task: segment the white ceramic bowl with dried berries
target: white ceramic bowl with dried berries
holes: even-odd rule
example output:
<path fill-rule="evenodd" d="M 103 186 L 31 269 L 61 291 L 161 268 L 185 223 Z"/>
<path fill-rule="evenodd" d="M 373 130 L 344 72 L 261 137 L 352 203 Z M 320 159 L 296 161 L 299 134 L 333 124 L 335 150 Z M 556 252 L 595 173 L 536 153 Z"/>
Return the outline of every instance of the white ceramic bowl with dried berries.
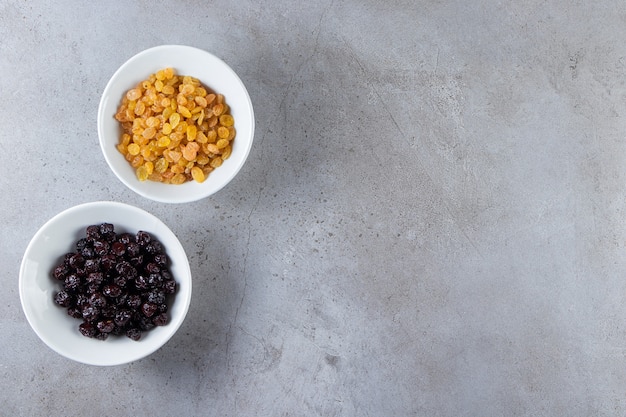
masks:
<path fill-rule="evenodd" d="M 132 57 L 116 71 L 104 89 L 99 106 L 97 121 L 100 145 L 106 161 L 119 180 L 136 193 L 154 201 L 169 203 L 181 203 L 192 202 L 210 196 L 223 188 L 237 175 L 247 159 L 253 142 L 255 122 L 253 108 L 247 89 L 237 74 L 225 62 L 208 52 L 194 47 L 177 45 L 162 45 L 145 50 Z M 130 93 L 135 101 L 125 121 L 125 128 L 116 117 L 127 93 L 158 72 L 171 67 L 177 76 L 189 76 L 197 79 L 209 94 L 195 100 L 196 93 L 185 92 L 181 102 L 162 86 L 168 84 L 168 79 L 148 84 L 146 88 L 138 88 L 141 98 L 134 97 L 136 92 Z M 207 127 L 207 124 L 223 121 L 215 106 L 217 102 L 210 94 L 221 95 L 233 120 L 223 122 L 230 131 L 230 141 L 228 148 L 220 147 L 218 152 L 214 146 L 223 137 L 211 138 L 207 129 L 217 130 L 217 126 Z M 132 138 L 130 143 L 138 143 L 140 148 L 119 150 L 118 145 L 125 129 L 131 136 L 135 134 L 154 144 L 153 155 L 144 152 L 145 143 Z M 194 126 L 191 131 L 176 131 L 179 121 L 170 120 L 170 114 L 163 113 L 168 106 L 180 115 L 180 120 Z M 202 168 L 205 181 L 190 180 L 178 185 L 181 174 L 190 178 L 195 164 L 194 177 Z M 182 165 L 188 157 L 191 163 L 182 174 L 176 164 Z M 142 123 L 134 122 L 134 118 L 145 119 Z M 158 90 L 150 96 L 153 87 Z M 178 85 L 174 95 L 180 93 Z M 170 102 L 162 100 L 167 97 L 171 98 Z M 131 129 L 131 123 L 139 123 Z M 148 180 L 143 180 L 147 175 L 151 175 Z M 135 158 L 134 165 L 129 160 Z"/>
<path fill-rule="evenodd" d="M 189 263 L 183 247 L 173 232 L 155 216 L 139 208 L 116 202 L 93 202 L 72 207 L 53 217 L 38 230 L 27 247 L 21 265 L 19 280 L 19 291 L 22 307 L 29 324 L 44 343 L 62 356 L 86 364 L 104 366 L 119 365 L 138 360 L 152 354 L 172 338 L 185 319 L 191 299 L 192 285 Z M 59 305 L 59 293 L 66 292 L 63 297 L 74 300 L 67 306 Z M 80 327 L 86 322 L 92 321 L 94 326 Z M 142 325 L 142 329 L 128 330 Z"/>

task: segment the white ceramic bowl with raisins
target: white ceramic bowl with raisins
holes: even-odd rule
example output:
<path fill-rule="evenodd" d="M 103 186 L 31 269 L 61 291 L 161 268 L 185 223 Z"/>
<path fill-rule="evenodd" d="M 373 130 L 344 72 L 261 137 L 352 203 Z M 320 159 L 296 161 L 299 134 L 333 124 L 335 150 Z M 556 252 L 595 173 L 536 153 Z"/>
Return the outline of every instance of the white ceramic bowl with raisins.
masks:
<path fill-rule="evenodd" d="M 218 192 L 234 178 L 243 166 L 249 154 L 253 142 L 255 122 L 253 108 L 247 89 L 237 74 L 225 62 L 208 52 L 197 48 L 179 45 L 162 45 L 145 50 L 132 57 L 116 71 L 104 89 L 99 106 L 97 121 L 100 146 L 108 165 L 123 184 L 145 198 L 164 203 L 183 203 L 197 201 Z M 173 70 L 178 78 L 185 76 L 200 84 L 193 88 L 174 83 L 174 93 L 169 91 L 173 80 L 162 76 L 147 83 L 151 76 L 169 69 Z"/>
<path fill-rule="evenodd" d="M 24 313 L 30 325 L 42 341 L 53 350 L 67 358 L 86 364 L 104 366 L 119 365 L 141 359 L 161 348 L 176 332 L 184 321 L 190 303 L 192 287 L 190 268 L 183 246 L 172 231 L 155 216 L 137 207 L 115 202 L 92 202 L 70 208 L 56 215 L 42 226 L 29 243 L 22 261 L 19 279 L 19 292 Z"/>

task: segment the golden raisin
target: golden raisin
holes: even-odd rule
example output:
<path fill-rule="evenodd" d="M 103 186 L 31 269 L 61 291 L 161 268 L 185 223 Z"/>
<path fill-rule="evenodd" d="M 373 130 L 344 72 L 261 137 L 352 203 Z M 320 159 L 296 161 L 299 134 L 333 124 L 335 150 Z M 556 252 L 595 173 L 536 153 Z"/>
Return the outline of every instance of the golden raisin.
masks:
<path fill-rule="evenodd" d="M 134 143 L 127 145 L 127 149 L 129 154 L 134 156 L 139 154 L 141 150 L 140 146 L 135 143 Z"/>
<path fill-rule="evenodd" d="M 183 158 L 187 160 L 188 161 L 193 161 L 196 159 L 198 148 L 199 150 L 199 146 L 197 143 L 193 142 L 189 142 L 186 146 L 181 149 L 182 151 Z"/>
<path fill-rule="evenodd" d="M 216 142 L 217 138 L 217 134 L 215 130 L 210 130 L 210 131 L 206 133 L 207 139 L 208 143 L 212 143 Z"/>
<path fill-rule="evenodd" d="M 222 161 L 223 162 L 221 157 L 216 157 L 210 162 L 210 166 L 214 168 L 216 168 L 222 165 Z"/>
<path fill-rule="evenodd" d="M 175 129 L 178 125 L 180 122 L 180 114 L 176 113 L 174 113 L 169 117 L 169 121 L 172 129 Z"/>
<path fill-rule="evenodd" d="M 221 103 L 217 103 L 219 104 L 214 105 L 212 109 L 215 116 L 219 116 L 223 114 L 224 110 L 224 105 Z"/>
<path fill-rule="evenodd" d="M 169 165 L 168 161 L 164 158 L 159 158 L 155 164 L 154 167 L 155 171 L 159 173 L 164 173 L 167 169 Z"/>
<path fill-rule="evenodd" d="M 221 165 L 232 153 L 231 141 L 235 138 L 234 120 L 223 95 L 214 93 L 203 86 L 197 78 L 177 75 L 172 68 L 166 68 L 158 71 L 125 93 L 114 117 L 119 122 L 123 132 L 116 147 L 134 169 L 140 181 L 150 180 L 173 184 L 178 184 L 193 180 L 200 182 L 204 181 L 210 172 Z"/>
<path fill-rule="evenodd" d="M 208 143 L 206 146 L 208 152 L 212 153 L 213 154 L 219 154 L 220 152 L 220 148 L 218 148 L 216 144 L 212 143 Z"/>
<path fill-rule="evenodd" d="M 199 106 L 204 108 L 205 107 L 207 106 L 207 101 L 204 97 L 200 96 L 196 96 L 194 100 Z"/>
<path fill-rule="evenodd" d="M 137 168 L 141 165 L 143 164 L 144 160 L 142 156 L 140 155 L 136 155 L 138 156 L 131 157 L 131 160 L 130 160 L 132 168 Z"/>
<path fill-rule="evenodd" d="M 149 139 L 153 138 L 156 134 L 156 129 L 153 127 L 149 127 L 143 131 L 142 136 L 147 139 Z"/>
<path fill-rule="evenodd" d="M 208 139 L 205 134 L 201 131 L 198 131 L 196 127 L 196 136 L 195 141 L 202 144 L 207 142 L 208 140 Z"/>
<path fill-rule="evenodd" d="M 184 172 L 184 167 L 180 165 L 176 164 L 170 167 L 171 172 L 176 173 L 174 174 L 179 174 Z"/>
<path fill-rule="evenodd" d="M 187 118 L 191 118 L 192 116 L 192 115 L 188 108 L 181 104 L 180 102 L 179 104 L 178 111 L 183 117 Z"/>
<path fill-rule="evenodd" d="M 229 158 L 232 152 L 232 147 L 229 145 L 222 150 L 221 156 L 222 160 L 225 160 Z"/>
<path fill-rule="evenodd" d="M 146 181 L 149 175 L 147 168 L 143 165 L 142 165 L 138 167 L 136 171 L 137 178 L 141 181 Z"/>
<path fill-rule="evenodd" d="M 219 117 L 220 124 L 221 124 L 224 126 L 229 127 L 234 125 L 234 120 L 232 116 L 228 114 L 224 114 Z"/>
<path fill-rule="evenodd" d="M 218 126 L 217 133 L 218 137 L 222 139 L 226 139 L 228 137 L 229 133 L 228 128 L 224 127 L 225 126 L 220 126 L 219 128 Z"/>
<path fill-rule="evenodd" d="M 231 126 L 232 127 L 228 127 L 229 133 L 228 140 L 231 141 L 235 138 L 236 134 L 236 132 L 235 128 Z"/>
<path fill-rule="evenodd" d="M 205 165 L 210 162 L 210 161 L 209 157 L 205 154 L 203 153 L 199 153 L 196 159 L 196 163 L 200 165 Z"/>
<path fill-rule="evenodd" d="M 187 138 L 188 141 L 194 141 L 196 138 L 198 133 L 195 125 L 188 125 L 186 130 Z"/>
<path fill-rule="evenodd" d="M 180 92 L 185 95 L 189 95 L 193 93 L 195 89 L 192 84 L 185 84 L 181 86 Z"/>
<path fill-rule="evenodd" d="M 152 174 L 154 170 L 154 166 L 153 162 L 149 161 L 147 161 L 144 165 L 149 176 L 150 175 Z"/>
<path fill-rule="evenodd" d="M 204 182 L 205 178 L 205 177 L 204 173 L 200 167 L 194 166 L 195 167 L 191 168 L 191 173 L 192 177 L 195 181 L 200 183 Z"/>
<path fill-rule="evenodd" d="M 172 176 L 171 183 L 174 184 L 181 184 L 187 181 L 186 177 L 181 173 L 175 174 L 173 178 Z"/>
<path fill-rule="evenodd" d="M 141 96 L 142 95 L 140 90 L 136 88 L 134 89 L 132 89 L 127 92 L 126 97 L 129 100 L 133 101 L 138 100 Z"/>
<path fill-rule="evenodd" d="M 138 102 L 134 109 L 134 111 L 135 115 L 140 116 L 144 114 L 145 110 L 145 104 L 142 102 Z"/>
<path fill-rule="evenodd" d="M 146 126 L 151 127 L 157 127 L 161 124 L 160 123 L 159 119 L 153 116 L 146 118 Z"/>
<path fill-rule="evenodd" d="M 162 148 L 168 147 L 171 142 L 170 137 L 166 136 L 162 136 L 157 140 L 157 145 L 160 147 L 164 147 Z"/>

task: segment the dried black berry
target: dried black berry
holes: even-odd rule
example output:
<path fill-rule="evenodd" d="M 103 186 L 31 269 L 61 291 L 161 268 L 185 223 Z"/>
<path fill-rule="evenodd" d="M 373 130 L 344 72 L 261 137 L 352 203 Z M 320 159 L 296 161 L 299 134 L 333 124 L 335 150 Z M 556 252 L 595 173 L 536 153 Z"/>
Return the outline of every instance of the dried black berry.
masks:
<path fill-rule="evenodd" d="M 153 303 L 147 302 L 142 305 L 141 310 L 142 308 L 142 313 L 147 317 L 151 317 L 155 314 L 158 309 L 157 305 Z"/>
<path fill-rule="evenodd" d="M 128 233 L 123 233 L 119 235 L 117 241 L 125 245 L 128 245 L 129 243 L 134 241 L 134 237 L 132 234 Z"/>
<path fill-rule="evenodd" d="M 54 268 L 53 273 L 53 277 L 58 280 L 64 280 L 69 272 L 69 267 L 65 264 L 61 264 Z"/>
<path fill-rule="evenodd" d="M 86 238 L 82 238 L 77 241 L 76 246 L 77 251 L 80 251 L 88 245 L 88 241 Z"/>
<path fill-rule="evenodd" d="M 100 234 L 105 235 L 110 234 L 114 232 L 114 225 L 110 223 L 102 223 L 99 227 Z"/>
<path fill-rule="evenodd" d="M 145 316 L 140 318 L 138 322 L 138 326 L 141 330 L 146 331 L 150 330 L 155 327 L 155 325 L 152 321 L 152 317 L 145 317 Z"/>
<path fill-rule="evenodd" d="M 104 279 L 104 276 L 102 272 L 91 272 L 87 277 L 86 281 L 91 284 L 94 284 L 101 285 Z"/>
<path fill-rule="evenodd" d="M 168 259 L 166 255 L 162 253 L 160 253 L 155 255 L 154 256 L 154 263 L 156 263 L 160 268 L 164 268 L 166 267 L 168 263 Z"/>
<path fill-rule="evenodd" d="M 94 258 L 96 255 L 94 250 L 92 246 L 88 246 L 88 247 L 83 248 L 80 253 L 81 253 L 83 257 L 87 259 Z"/>
<path fill-rule="evenodd" d="M 89 298 L 87 295 L 83 294 L 77 294 L 76 297 L 76 301 L 75 305 L 82 310 L 82 308 L 86 306 L 89 302 Z M 82 317 L 82 312 L 81 315 Z"/>
<path fill-rule="evenodd" d="M 129 258 L 137 257 L 140 254 L 141 248 L 138 243 L 132 242 L 126 245 L 126 252 Z"/>
<path fill-rule="evenodd" d="M 96 292 L 90 296 L 89 301 L 90 304 L 95 307 L 102 308 L 106 306 L 107 302 L 106 298 L 102 293 Z"/>
<path fill-rule="evenodd" d="M 142 303 L 141 296 L 137 295 L 130 295 L 127 300 L 127 304 L 131 309 L 136 310 L 140 308 Z"/>
<path fill-rule="evenodd" d="M 72 298 L 70 294 L 66 291 L 61 290 L 57 293 L 54 298 L 55 303 L 63 307 L 70 307 L 72 303 Z"/>
<path fill-rule="evenodd" d="M 97 332 L 96 333 L 94 336 L 95 339 L 101 340 L 103 341 L 107 339 L 109 335 L 109 333 L 105 333 Z"/>
<path fill-rule="evenodd" d="M 69 258 L 69 266 L 74 269 L 76 269 L 83 266 L 85 260 L 83 256 L 79 253 L 75 253 L 74 255 Z"/>
<path fill-rule="evenodd" d="M 69 307 L 67 310 L 67 314 L 72 317 L 76 319 L 82 318 L 82 313 L 80 309 L 75 307 Z"/>
<path fill-rule="evenodd" d="M 116 265 L 116 270 L 119 275 L 122 276 L 126 277 L 127 279 L 131 279 L 137 276 L 137 272 L 136 268 L 126 261 L 122 261 Z"/>
<path fill-rule="evenodd" d="M 90 295 L 100 292 L 100 285 L 98 284 L 89 283 L 85 288 L 85 292 Z"/>
<path fill-rule="evenodd" d="M 92 273 L 98 271 L 100 268 L 100 259 L 86 259 L 85 262 L 84 267 L 87 273 Z"/>
<path fill-rule="evenodd" d="M 161 284 L 163 281 L 161 274 L 157 273 L 155 274 L 150 274 L 148 277 L 148 283 L 149 287 L 153 288 L 157 288 L 161 286 Z"/>
<path fill-rule="evenodd" d="M 118 286 L 114 284 L 109 284 L 111 285 L 105 285 L 103 288 L 103 294 L 108 297 L 113 298 L 118 297 L 122 292 L 121 288 Z"/>
<path fill-rule="evenodd" d="M 80 278 L 76 275 L 72 274 L 67 276 L 64 282 L 64 288 L 68 291 L 69 291 L 73 292 L 78 290 L 81 284 Z"/>
<path fill-rule="evenodd" d="M 141 337 L 141 332 L 139 329 L 135 328 L 129 328 L 126 332 L 126 336 L 135 341 L 138 341 Z"/>
<path fill-rule="evenodd" d="M 136 289 L 140 291 L 143 290 L 147 289 L 149 285 L 148 283 L 148 279 L 147 277 L 143 275 L 139 275 L 134 281 Z"/>
<path fill-rule="evenodd" d="M 118 241 L 118 242 L 113 243 L 111 246 L 111 251 L 114 255 L 122 257 L 126 252 L 126 246 L 122 243 Z"/>
<path fill-rule="evenodd" d="M 145 246 L 151 241 L 151 237 L 150 234 L 144 231 L 138 231 L 136 235 L 136 242 L 141 246 Z"/>
<path fill-rule="evenodd" d="M 168 321 L 168 317 L 167 314 L 163 313 L 160 313 L 153 318 L 153 323 L 157 326 L 162 326 L 166 325 Z"/>
<path fill-rule="evenodd" d="M 139 268 L 143 265 L 144 259 L 143 255 L 138 255 L 130 259 L 130 262 L 134 267 Z"/>
<path fill-rule="evenodd" d="M 120 275 L 113 278 L 113 283 L 119 287 L 121 288 L 125 288 L 126 287 L 128 282 L 128 278 Z"/>
<path fill-rule="evenodd" d="M 110 247 L 109 243 L 105 240 L 97 240 L 96 242 L 95 240 L 93 247 L 94 247 L 94 251 L 98 256 L 102 256 L 108 253 L 110 248 Z"/>
<path fill-rule="evenodd" d="M 125 330 L 124 328 L 119 326 L 115 325 L 113 330 L 110 334 L 112 335 L 119 336 L 124 334 Z"/>
<path fill-rule="evenodd" d="M 170 281 L 165 281 L 162 287 L 164 292 L 167 294 L 174 294 L 176 290 L 176 282 L 173 280 L 168 280 Z"/>
<path fill-rule="evenodd" d="M 145 267 L 146 272 L 147 272 L 150 274 L 155 274 L 160 272 L 160 269 L 157 264 L 153 263 L 148 263 Z"/>
<path fill-rule="evenodd" d="M 117 309 L 116 305 L 109 303 L 107 306 L 102 309 L 101 314 L 102 317 L 112 319 L 114 318 L 117 311 Z"/>
<path fill-rule="evenodd" d="M 92 338 L 94 337 L 96 333 L 96 328 L 90 323 L 88 322 L 84 322 L 79 325 L 79 330 L 81 334 L 87 337 Z"/>
<path fill-rule="evenodd" d="M 161 243 L 155 240 L 151 240 L 146 246 L 146 252 L 152 255 L 160 254 L 164 252 L 163 245 L 162 247 Z"/>
<path fill-rule="evenodd" d="M 176 283 L 168 269 L 168 259 L 161 243 L 144 231 L 140 231 L 136 234 L 124 233 L 117 235 L 111 223 L 98 224 L 86 227 L 86 237 L 80 239 L 75 243 L 76 251 L 63 255 L 63 262 L 57 265 L 51 272 L 51 276 L 62 283 L 63 288 L 54 294 L 54 303 L 67 309 L 67 314 L 82 321 L 78 331 L 87 337 L 104 340 L 110 335 L 125 335 L 134 340 L 140 340 L 142 332 L 165 324 L 169 321 L 167 295 L 175 293 Z"/>
<path fill-rule="evenodd" d="M 150 303 L 157 304 L 161 304 L 165 302 L 165 294 L 162 292 L 158 290 L 153 290 L 148 293 L 147 301 Z"/>
<path fill-rule="evenodd" d="M 87 321 L 91 322 L 97 319 L 100 314 L 100 309 L 92 305 L 88 305 L 83 308 L 82 313 L 83 318 Z"/>
<path fill-rule="evenodd" d="M 114 322 L 110 319 L 106 319 L 106 320 L 99 321 L 97 324 L 97 328 L 99 332 L 106 333 L 111 333 L 113 330 L 115 326 Z"/>
<path fill-rule="evenodd" d="M 124 292 L 123 291 L 121 295 L 114 299 L 114 303 L 118 306 L 125 306 L 127 302 L 128 297 L 128 293 Z"/>
<path fill-rule="evenodd" d="M 100 230 L 99 226 L 95 225 L 91 225 L 86 228 L 86 235 L 88 240 L 92 240 L 92 241 L 97 239 L 100 238 Z"/>
<path fill-rule="evenodd" d="M 118 326 L 122 327 L 126 325 L 129 321 L 131 317 L 131 312 L 128 310 L 122 309 L 117 311 L 114 319 L 114 323 Z"/>

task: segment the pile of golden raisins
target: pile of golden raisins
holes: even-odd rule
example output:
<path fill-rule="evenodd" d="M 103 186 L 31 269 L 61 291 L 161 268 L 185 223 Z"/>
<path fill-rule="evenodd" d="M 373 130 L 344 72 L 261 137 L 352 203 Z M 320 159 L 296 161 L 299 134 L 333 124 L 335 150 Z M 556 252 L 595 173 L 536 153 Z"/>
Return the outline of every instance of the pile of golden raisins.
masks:
<path fill-rule="evenodd" d="M 192 180 L 202 183 L 212 170 L 219 167 L 230 156 L 235 135 L 234 120 L 222 94 L 216 94 L 201 84 L 199 80 L 190 76 L 181 76 L 176 74 L 173 68 L 165 68 L 157 72 L 126 93 L 115 117 L 121 124 L 123 132 L 117 148 L 125 157 L 136 171 L 137 178 L 141 181 L 149 180 L 172 184 L 180 184 Z"/>

